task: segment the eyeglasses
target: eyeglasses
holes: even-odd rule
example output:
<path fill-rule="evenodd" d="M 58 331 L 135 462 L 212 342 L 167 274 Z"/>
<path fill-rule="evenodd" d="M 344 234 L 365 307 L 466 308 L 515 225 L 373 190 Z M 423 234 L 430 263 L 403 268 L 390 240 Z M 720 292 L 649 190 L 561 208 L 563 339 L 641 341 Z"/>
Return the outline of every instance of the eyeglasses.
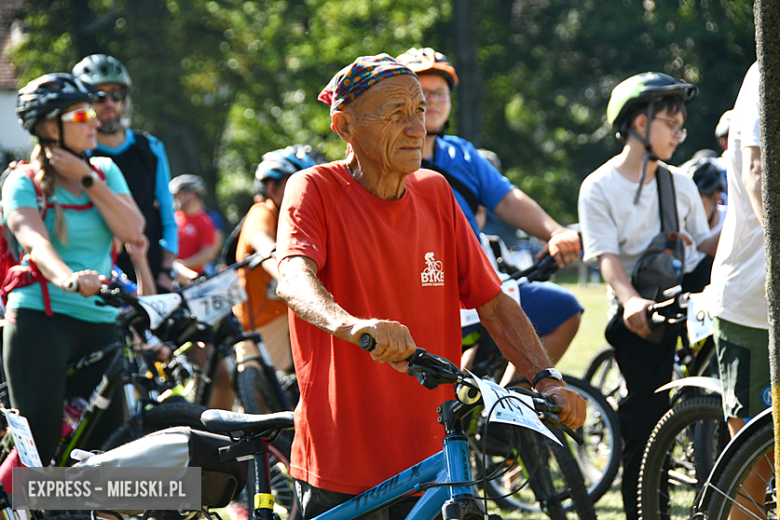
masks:
<path fill-rule="evenodd" d="M 97 112 L 91 107 L 79 109 L 66 113 L 61 116 L 61 120 L 64 122 L 85 123 L 90 123 L 92 120 L 97 118 Z"/>
<path fill-rule="evenodd" d="M 105 102 L 109 97 L 116 103 L 122 102 L 126 99 L 127 95 L 126 91 L 122 89 L 114 91 L 102 91 L 98 94 L 96 102 L 101 103 Z"/>
<path fill-rule="evenodd" d="M 684 142 L 687 136 L 687 129 L 683 128 L 676 121 L 658 117 L 653 118 L 662 122 L 666 124 L 670 130 L 673 136 L 678 137 L 680 143 Z"/>
<path fill-rule="evenodd" d="M 423 93 L 426 100 L 430 98 L 434 99 L 436 101 L 443 101 L 450 98 L 450 91 L 447 89 L 443 89 L 441 90 L 423 90 Z"/>

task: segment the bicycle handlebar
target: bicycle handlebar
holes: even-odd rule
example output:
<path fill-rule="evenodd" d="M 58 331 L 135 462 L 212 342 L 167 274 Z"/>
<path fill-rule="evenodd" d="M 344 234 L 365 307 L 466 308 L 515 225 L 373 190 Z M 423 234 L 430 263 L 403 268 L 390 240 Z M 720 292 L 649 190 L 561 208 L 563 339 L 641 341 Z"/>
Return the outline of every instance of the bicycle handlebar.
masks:
<path fill-rule="evenodd" d="M 429 389 L 434 389 L 443 384 L 451 384 L 460 385 L 464 388 L 473 389 L 476 385 L 469 382 L 473 378 L 468 374 L 464 373 L 459 367 L 447 359 L 430 353 L 423 349 L 417 348 L 414 354 L 406 358 L 408 365 L 407 373 L 415 377 L 421 385 Z M 558 417 L 562 410 L 552 399 L 543 394 L 522 388 L 515 388 L 511 390 L 528 395 L 533 399 L 535 410 L 543 422 L 548 426 L 561 429 L 574 439 L 580 446 L 584 442 L 581 436 L 565 425 L 561 423 Z M 481 400 L 481 396 L 477 398 L 473 396 L 471 392 L 463 392 L 456 386 L 456 395 L 459 401 L 467 405 L 475 404 Z M 360 339 L 360 347 L 370 353 L 376 346 L 376 341 L 370 334 L 364 333 Z"/>
<path fill-rule="evenodd" d="M 676 286 L 666 291 L 677 292 L 673 297 L 667 300 L 647 306 L 646 315 L 648 323 L 651 328 L 655 328 L 665 323 L 675 324 L 685 320 L 687 317 L 687 309 L 690 292 L 682 292 L 680 286 Z"/>

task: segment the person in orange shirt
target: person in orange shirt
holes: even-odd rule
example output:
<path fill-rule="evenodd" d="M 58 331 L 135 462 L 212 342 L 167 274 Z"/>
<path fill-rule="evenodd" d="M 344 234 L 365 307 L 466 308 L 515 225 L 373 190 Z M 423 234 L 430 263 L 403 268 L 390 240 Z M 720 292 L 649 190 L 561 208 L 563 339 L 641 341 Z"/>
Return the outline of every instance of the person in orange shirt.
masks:
<path fill-rule="evenodd" d="M 275 246 L 279 210 L 287 181 L 292 174 L 323 162 L 309 145 L 296 145 L 266 153 L 255 174 L 256 202 L 250 209 L 243 221 L 236 248 L 236 259 L 240 260 L 253 253 L 269 254 Z M 274 260 L 263 262 L 262 269 L 239 270 L 239 275 L 248 295 L 248 300 L 234 307 L 234 313 L 246 331 L 257 330 L 262 336 L 273 365 L 278 370 L 291 371 L 293 366 L 291 353 L 287 307 L 275 294 L 278 271 Z"/>

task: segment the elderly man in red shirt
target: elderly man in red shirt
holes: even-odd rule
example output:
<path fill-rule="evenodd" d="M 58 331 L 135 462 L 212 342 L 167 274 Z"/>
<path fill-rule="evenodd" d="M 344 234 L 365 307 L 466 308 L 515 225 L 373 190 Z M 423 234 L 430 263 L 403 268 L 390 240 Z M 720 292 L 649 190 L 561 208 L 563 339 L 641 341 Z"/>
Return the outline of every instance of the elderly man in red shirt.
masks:
<path fill-rule="evenodd" d="M 536 386 L 562 406 L 561 420 L 574 427 L 583 423 L 586 403 L 547 371 L 552 365 L 519 304 L 501 291 L 499 279 L 487 261 L 445 178 L 435 172 L 420 169 L 426 104 L 417 76 L 409 69 L 386 54 L 359 58 L 339 72 L 319 96 L 331 106 L 332 128 L 348 144 L 347 159 L 313 167 L 290 177 L 282 204 L 277 240 L 280 279 L 277 292 L 292 310 L 291 340 L 301 397 L 295 412 L 296 432 L 290 465 L 305 518 L 311 518 L 441 450 L 444 431 L 437 422 L 436 408 L 452 394 L 446 386 L 431 392 L 397 370 L 405 371 L 405 359 L 414 353 L 417 344 L 433 353 L 456 361 L 461 355 L 460 303 L 476 310 L 507 359 L 516 365 Z M 364 332 L 374 337 L 377 345 L 370 355 L 357 347 Z M 375 513 L 377 519 L 403 514 L 401 509 Z"/>

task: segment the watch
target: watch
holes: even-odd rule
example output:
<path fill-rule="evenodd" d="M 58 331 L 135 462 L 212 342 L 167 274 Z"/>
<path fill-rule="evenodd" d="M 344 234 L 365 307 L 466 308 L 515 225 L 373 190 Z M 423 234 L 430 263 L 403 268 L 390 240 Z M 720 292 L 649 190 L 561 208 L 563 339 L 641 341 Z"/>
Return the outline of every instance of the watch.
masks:
<path fill-rule="evenodd" d="M 536 374 L 533 378 L 531 386 L 535 388 L 540 381 L 545 378 L 550 378 L 559 381 L 563 381 L 563 377 L 561 373 L 557 369 L 553 368 L 549 368 L 541 371 Z"/>
<path fill-rule="evenodd" d="M 80 180 L 79 183 L 82 189 L 87 189 L 93 186 L 95 181 L 99 178 L 98 174 L 92 169 L 88 174 L 84 175 Z"/>

